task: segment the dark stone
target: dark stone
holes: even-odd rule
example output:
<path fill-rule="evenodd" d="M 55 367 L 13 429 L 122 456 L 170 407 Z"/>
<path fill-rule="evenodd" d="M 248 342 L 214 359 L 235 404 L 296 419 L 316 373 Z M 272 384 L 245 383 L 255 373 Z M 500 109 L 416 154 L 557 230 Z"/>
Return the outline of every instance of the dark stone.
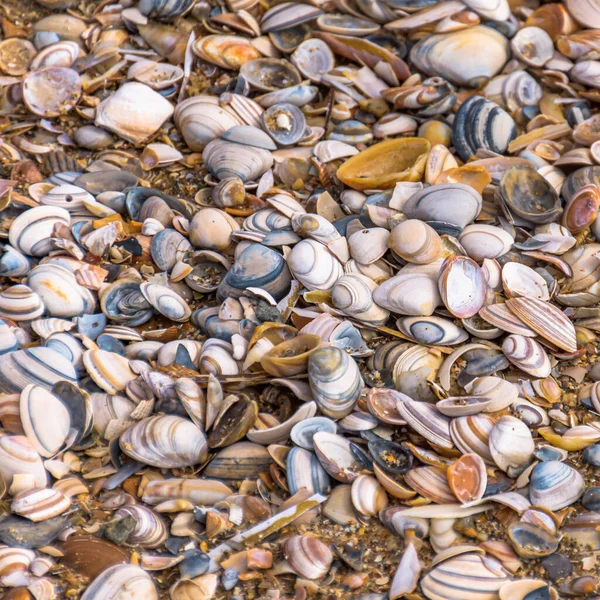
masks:
<path fill-rule="evenodd" d="M 564 555 L 559 553 L 555 553 L 543 559 L 542 564 L 550 579 L 554 581 L 570 576 L 573 571 L 573 567 L 569 559 Z"/>
<path fill-rule="evenodd" d="M 593 487 L 587 489 L 584 494 L 582 499 L 582 503 L 585 508 L 591 511 L 600 511 L 600 487 Z"/>

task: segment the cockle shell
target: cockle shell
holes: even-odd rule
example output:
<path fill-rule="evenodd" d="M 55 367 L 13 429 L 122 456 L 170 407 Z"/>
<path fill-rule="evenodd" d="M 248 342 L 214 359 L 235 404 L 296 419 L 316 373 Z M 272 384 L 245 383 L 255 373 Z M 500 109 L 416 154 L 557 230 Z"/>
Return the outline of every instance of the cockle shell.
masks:
<path fill-rule="evenodd" d="M 128 600 L 138 596 L 147 600 L 158 600 L 159 596 L 154 583 L 149 574 L 138 566 L 118 564 L 105 570 L 91 583 L 82 596 L 80 600 Z"/>
<path fill-rule="evenodd" d="M 14 248 L 27 255 L 34 256 L 46 256 L 54 247 L 51 237 L 57 225 L 70 226 L 70 217 L 69 212 L 59 207 L 45 206 L 38 206 L 22 212 L 12 223 L 9 233 L 9 241 Z"/>
<path fill-rule="evenodd" d="M 533 376 L 541 378 L 548 377 L 551 371 L 551 366 L 550 361 L 543 347 L 535 340 L 518 335 L 510 335 L 504 341 L 502 347 L 504 353 L 510 362 L 523 371 Z"/>
<path fill-rule="evenodd" d="M 527 425 L 517 418 L 510 416 L 502 416 L 491 431 L 489 439 L 489 445 L 490 451 L 495 462 L 502 470 L 507 472 L 511 469 L 518 469 L 524 466 L 532 460 L 535 447 L 531 433 Z"/>
<path fill-rule="evenodd" d="M 500 72 L 510 57 L 510 46 L 505 37 L 493 29 L 483 26 L 476 26 L 460 31 L 429 36 L 418 42 L 411 50 L 411 60 L 417 68 L 431 75 L 442 76 L 452 83 L 472 87 L 478 87 L 495 75 Z M 480 50 L 486 48 L 485 53 Z"/>
<path fill-rule="evenodd" d="M 162 468 L 180 468 L 201 463 L 205 460 L 208 450 L 206 438 L 203 432 L 191 422 L 173 415 L 157 415 L 146 418 L 134 424 L 123 433 L 120 439 L 120 448 L 129 456 L 143 463 Z"/>
<path fill-rule="evenodd" d="M 106 129 L 135 144 L 140 144 L 156 132 L 173 113 L 174 109 L 169 101 L 146 85 L 136 82 L 129 82 L 119 87 L 116 92 L 108 96 L 97 108 L 95 124 Z"/>
<path fill-rule="evenodd" d="M 11 510 L 20 515 L 34 522 L 42 521 L 59 515 L 66 511 L 71 506 L 71 500 L 60 491 L 51 489 L 34 488 L 29 490 L 22 492 L 15 496 L 11 505 Z"/>

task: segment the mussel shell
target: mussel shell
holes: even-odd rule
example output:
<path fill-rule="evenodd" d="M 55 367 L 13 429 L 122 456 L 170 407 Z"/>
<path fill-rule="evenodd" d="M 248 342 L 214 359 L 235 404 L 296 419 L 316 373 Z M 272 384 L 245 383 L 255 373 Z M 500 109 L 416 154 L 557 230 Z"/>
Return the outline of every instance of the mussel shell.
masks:
<path fill-rule="evenodd" d="M 382 439 L 375 439 L 368 442 L 369 453 L 377 465 L 378 465 L 385 471 L 393 473 L 402 474 L 407 472 L 412 468 L 413 460 L 413 454 L 408 450 L 399 444 Z"/>

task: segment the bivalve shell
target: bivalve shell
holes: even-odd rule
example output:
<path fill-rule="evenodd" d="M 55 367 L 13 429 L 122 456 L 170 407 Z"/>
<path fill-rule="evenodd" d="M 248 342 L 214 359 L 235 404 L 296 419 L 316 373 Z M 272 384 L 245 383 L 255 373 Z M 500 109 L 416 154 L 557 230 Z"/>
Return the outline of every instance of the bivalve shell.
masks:
<path fill-rule="evenodd" d="M 14 436 L 2 435 L 0 438 L 0 476 L 7 487 L 12 483 L 13 477 L 18 474 L 28 474 L 33 476 L 35 486 L 41 488 L 45 488 L 48 482 L 46 470 L 44 468 L 41 457 L 35 450 L 26 436 Z"/>
<path fill-rule="evenodd" d="M 273 157 L 270 151 L 254 146 L 248 146 L 220 139 L 208 142 L 203 151 L 203 161 L 210 173 L 219 180 L 236 177 L 245 182 L 257 179 L 273 166 Z"/>
<path fill-rule="evenodd" d="M 333 555 L 329 547 L 317 538 L 306 535 L 296 535 L 286 540 L 284 547 L 284 552 L 290 566 L 298 576 L 308 579 L 317 579 L 325 575 L 329 570 L 333 561 Z"/>
<path fill-rule="evenodd" d="M 11 510 L 20 515 L 34 522 L 43 521 L 59 515 L 68 510 L 71 504 L 70 499 L 61 492 L 57 490 L 51 489 L 34 488 L 22 492 L 15 496 L 11 504 Z"/>
<path fill-rule="evenodd" d="M 514 334 L 507 337 L 504 341 L 502 347 L 504 354 L 513 365 L 525 372 L 535 377 L 543 378 L 549 376 L 551 372 L 551 366 L 549 358 L 542 346 L 535 340 Z"/>
<path fill-rule="evenodd" d="M 585 483 L 580 473 L 566 463 L 557 461 L 539 462 L 534 468 L 530 478 L 529 493 L 532 504 L 544 507 L 552 511 L 557 511 L 572 504 L 581 498 L 585 490 Z"/>
<path fill-rule="evenodd" d="M 25 285 L 13 285 L 0 292 L 0 317 L 8 318 L 16 322 L 23 321 L 30 321 L 39 317 L 43 314 L 45 309 L 42 300 L 38 294 Z"/>
<path fill-rule="evenodd" d="M 343 273 L 343 267 L 337 259 L 323 244 L 311 239 L 304 239 L 293 247 L 287 258 L 287 264 L 294 277 L 309 290 L 330 290 Z"/>
<path fill-rule="evenodd" d="M 472 224 L 464 228 L 458 239 L 471 258 L 479 262 L 485 259 L 494 259 L 504 255 L 510 250 L 514 242 L 514 238 L 502 228 L 483 224 Z"/>
<path fill-rule="evenodd" d="M 185 322 L 190 319 L 192 311 L 186 301 L 176 292 L 166 286 L 145 282 L 140 285 L 140 290 L 146 301 L 154 307 L 159 313 L 175 322 Z"/>
<path fill-rule="evenodd" d="M 454 255 L 445 260 L 440 270 L 439 283 L 440 295 L 447 309 L 455 316 L 459 318 L 468 318 L 476 315 L 483 306 L 486 299 L 487 289 L 487 284 L 484 273 L 473 259 Z"/>
<path fill-rule="evenodd" d="M 535 447 L 531 433 L 527 425 L 517 418 L 510 416 L 502 416 L 491 431 L 489 439 L 489 446 L 491 454 L 495 462 L 503 471 L 508 472 L 512 469 L 520 469 L 529 463 L 533 458 L 533 454 Z"/>
<path fill-rule="evenodd" d="M 368 475 L 361 475 L 353 481 L 351 491 L 352 504 L 359 513 L 366 516 L 375 516 L 388 505 L 388 497 L 384 489 L 375 477 Z"/>
<path fill-rule="evenodd" d="M 69 212 L 59 207 L 45 206 L 37 206 L 23 212 L 12 222 L 9 233 L 10 244 L 17 250 L 29 256 L 45 256 L 55 247 L 51 237 L 57 225 L 70 226 L 70 217 Z"/>
<path fill-rule="evenodd" d="M 129 360 L 122 356 L 116 353 L 98 349 L 86 351 L 83 356 L 83 363 L 89 375 L 97 385 L 109 394 L 116 394 L 125 389 L 128 383 L 137 378 L 130 367 Z"/>
<path fill-rule="evenodd" d="M 105 570 L 91 583 L 82 596 L 80 600 L 125 600 L 138 596 L 147 600 L 158 600 L 158 593 L 152 579 L 148 573 L 138 566 L 118 564 Z"/>
<path fill-rule="evenodd" d="M 448 469 L 447 473 L 449 486 L 454 494 L 461 503 L 464 503 L 478 500 L 482 498 L 487 485 L 487 477 L 486 466 L 482 458 L 475 454 L 465 454 L 455 461 Z"/>
<path fill-rule="evenodd" d="M 399 256 L 403 259 L 411 263 L 420 264 L 428 264 L 435 261 L 441 257 L 442 251 L 442 245 L 441 240 L 438 234 L 432 227 L 421 221 L 414 219 L 409 219 L 399 224 L 391 230 L 389 241 L 389 247 Z"/>
<path fill-rule="evenodd" d="M 57 117 L 71 111 L 77 103 L 82 93 L 82 81 L 77 71 L 67 67 L 50 66 L 41 69 L 30 71 L 22 80 L 23 99 L 28 108 L 35 114 L 46 118 Z"/>

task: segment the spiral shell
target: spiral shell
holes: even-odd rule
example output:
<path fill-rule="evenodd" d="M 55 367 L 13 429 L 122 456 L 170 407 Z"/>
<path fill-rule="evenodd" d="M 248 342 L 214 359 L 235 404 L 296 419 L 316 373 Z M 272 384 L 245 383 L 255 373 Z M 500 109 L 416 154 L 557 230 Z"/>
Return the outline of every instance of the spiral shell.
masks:
<path fill-rule="evenodd" d="M 161 468 L 180 468 L 201 463 L 206 459 L 208 449 L 206 438 L 201 430 L 189 421 L 172 415 L 159 415 L 146 418 L 134 424 L 121 435 L 120 446 L 124 453 L 145 464 Z"/>
<path fill-rule="evenodd" d="M 309 382 L 316 401 L 323 414 L 335 419 L 342 418 L 351 412 L 358 399 L 363 383 L 356 361 L 341 349 L 331 346 L 318 349 L 310 354 L 308 364 Z"/>

